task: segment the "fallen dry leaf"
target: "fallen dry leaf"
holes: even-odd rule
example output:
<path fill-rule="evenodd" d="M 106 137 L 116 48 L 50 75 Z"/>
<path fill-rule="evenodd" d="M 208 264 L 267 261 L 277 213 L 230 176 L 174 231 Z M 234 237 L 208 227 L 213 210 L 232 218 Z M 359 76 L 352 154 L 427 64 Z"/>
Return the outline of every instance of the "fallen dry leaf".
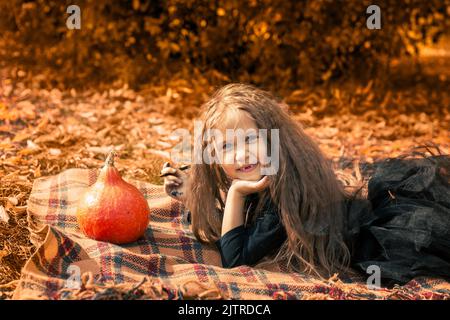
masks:
<path fill-rule="evenodd" d="M 0 222 L 8 223 L 10 218 L 8 213 L 7 213 L 5 209 L 1 204 L 0 206 Z"/>

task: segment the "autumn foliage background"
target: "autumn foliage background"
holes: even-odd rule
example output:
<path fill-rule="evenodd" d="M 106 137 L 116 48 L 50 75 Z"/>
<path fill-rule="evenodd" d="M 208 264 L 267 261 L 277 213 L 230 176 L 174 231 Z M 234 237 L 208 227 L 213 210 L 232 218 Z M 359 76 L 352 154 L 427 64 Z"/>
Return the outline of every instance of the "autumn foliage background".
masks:
<path fill-rule="evenodd" d="M 400 154 L 419 144 L 434 143 L 445 153 L 449 153 L 448 129 L 450 125 L 450 0 L 358 1 L 354 0 L 287 1 L 281 0 L 215 1 L 172 0 L 163 1 L 147 0 L 114 1 L 0 0 L 0 7 L 0 251 L 0 297 L 7 298 L 20 274 L 20 269 L 33 251 L 26 227 L 26 201 L 35 178 L 58 173 L 69 167 L 99 168 L 107 151 L 113 146 L 120 150 L 119 170 L 126 176 L 161 184 L 157 174 L 176 141 L 171 133 L 176 127 L 191 128 L 200 106 L 214 89 L 229 82 L 248 82 L 269 90 L 285 99 L 294 118 L 302 123 L 324 152 L 343 167 L 354 160 L 369 161 Z M 366 7 L 376 3 L 381 9 L 381 30 L 366 29 Z M 77 4 L 81 10 L 81 30 L 69 30 L 66 25 L 67 6 Z M 358 178 L 358 171 L 349 175 Z"/>
<path fill-rule="evenodd" d="M 356 74 L 367 79 L 384 75 L 387 60 L 406 54 L 415 54 L 418 45 L 435 42 L 449 27 L 448 1 L 435 0 L 427 1 L 407 0 L 394 2 L 385 0 L 375 2 L 382 11 L 382 29 L 375 31 L 366 28 L 366 8 L 373 2 L 352 0 L 342 1 L 329 0 L 317 1 L 284 1 L 280 0 L 222 1 L 171 0 L 165 1 L 140 0 L 113 2 L 104 0 L 96 1 L 76 1 L 82 12 L 82 30 L 70 30 L 66 27 L 67 9 L 74 1 L 14 1 L 1 1 L 0 20 L 4 43 L 2 55 L 3 62 L 30 65 L 47 75 L 40 80 L 48 86 L 85 87 L 96 82 L 107 84 L 118 80 L 135 88 L 179 75 L 187 80 L 200 73 L 210 80 L 226 80 L 250 82 L 276 89 L 292 89 L 301 84 L 315 84 Z"/>

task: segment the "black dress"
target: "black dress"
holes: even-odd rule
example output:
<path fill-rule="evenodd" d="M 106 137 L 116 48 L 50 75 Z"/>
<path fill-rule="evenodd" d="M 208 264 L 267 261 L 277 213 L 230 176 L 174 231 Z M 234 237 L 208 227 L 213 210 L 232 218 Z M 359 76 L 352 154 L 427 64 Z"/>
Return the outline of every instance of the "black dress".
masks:
<path fill-rule="evenodd" d="M 383 283 L 387 285 L 395 283 L 404 283 L 417 276 L 436 276 L 450 279 L 450 156 L 431 156 L 422 158 L 410 159 L 393 158 L 374 165 L 374 172 L 369 179 L 367 199 L 347 199 L 346 240 L 352 252 L 352 266 L 367 276 L 367 268 L 372 265 L 379 266 Z M 279 248 L 286 238 L 285 230 L 280 221 L 277 209 L 269 202 L 258 219 L 249 227 L 239 226 L 226 233 L 216 243 L 221 255 L 223 266 L 229 268 L 241 265 L 253 265 Z"/>
<path fill-rule="evenodd" d="M 370 210 L 355 210 L 350 206 L 348 213 L 349 234 L 354 248 L 353 260 L 355 268 L 365 272 L 370 265 L 376 265 L 380 267 L 382 280 L 387 284 L 404 283 L 418 276 L 434 276 L 450 278 L 450 156 L 431 156 L 433 157 L 410 159 L 389 159 L 377 166 L 374 175 L 370 178 L 368 186 L 368 198 L 371 206 Z"/>

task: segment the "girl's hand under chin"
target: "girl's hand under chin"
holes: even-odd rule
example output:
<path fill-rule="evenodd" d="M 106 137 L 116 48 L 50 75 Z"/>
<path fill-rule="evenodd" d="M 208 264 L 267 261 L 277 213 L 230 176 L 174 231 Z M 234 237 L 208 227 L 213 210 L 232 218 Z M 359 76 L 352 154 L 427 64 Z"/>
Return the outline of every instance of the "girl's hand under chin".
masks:
<path fill-rule="evenodd" d="M 229 192 L 231 192 L 235 193 L 240 196 L 244 197 L 250 194 L 259 192 L 265 189 L 269 186 L 269 179 L 266 175 L 264 177 L 257 181 L 253 181 L 237 179 L 233 179 Z"/>

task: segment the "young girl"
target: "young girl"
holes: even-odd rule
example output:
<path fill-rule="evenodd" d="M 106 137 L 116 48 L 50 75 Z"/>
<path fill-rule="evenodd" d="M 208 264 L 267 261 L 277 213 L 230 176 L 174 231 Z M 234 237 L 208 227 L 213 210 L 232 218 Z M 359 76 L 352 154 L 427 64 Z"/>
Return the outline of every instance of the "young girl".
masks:
<path fill-rule="evenodd" d="M 379 266 L 382 279 L 402 283 L 421 275 L 450 277 L 450 188 L 449 184 L 450 156 L 434 156 L 411 159 L 403 158 L 390 159 L 379 164 L 369 182 L 367 200 L 346 191 L 317 145 L 287 113 L 287 108 L 269 93 L 245 84 L 230 84 L 217 91 L 204 106 L 203 128 L 200 148 L 201 154 L 212 145 L 213 154 L 223 154 L 226 161 L 219 163 L 207 161 L 193 164 L 189 173 L 164 165 L 162 173 L 168 175 L 165 179 L 165 188 L 170 195 L 185 203 L 191 214 L 192 230 L 200 242 L 216 244 L 221 254 L 223 267 L 229 268 L 241 265 L 255 265 L 268 256 L 279 262 L 284 261 L 294 271 L 313 273 L 326 278 L 351 266 L 366 274 L 368 266 Z M 272 150 L 273 137 L 269 134 L 266 140 L 254 134 L 245 137 L 245 144 L 231 149 L 230 142 L 216 137 L 211 138 L 205 133 L 211 129 L 219 130 L 225 138 L 227 129 L 241 129 L 247 132 L 256 132 L 260 129 L 278 129 L 277 149 L 279 153 L 278 170 L 275 174 L 263 176 L 265 165 L 260 153 L 255 154 L 251 146 L 256 143 L 263 150 Z"/>

